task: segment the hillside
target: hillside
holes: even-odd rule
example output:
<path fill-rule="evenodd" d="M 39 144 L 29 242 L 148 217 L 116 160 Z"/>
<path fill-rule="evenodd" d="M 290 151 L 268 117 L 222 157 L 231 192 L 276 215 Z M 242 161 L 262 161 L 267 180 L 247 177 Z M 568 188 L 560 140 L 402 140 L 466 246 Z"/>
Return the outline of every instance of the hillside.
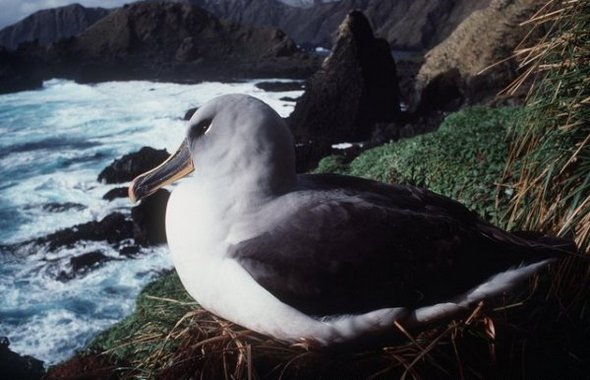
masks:
<path fill-rule="evenodd" d="M 43 10 L 36 12 L 16 23 L 0 30 L 0 44 L 8 49 L 16 49 L 20 43 L 38 40 L 39 43 L 44 44 L 57 41 L 61 39 L 77 35 L 85 30 L 97 21 L 109 14 L 111 11 L 103 8 L 87 8 L 77 4 L 72 4 L 67 6 Z"/>
<path fill-rule="evenodd" d="M 172 0 L 175 1 L 188 2 L 201 6 L 217 16 L 247 25 L 273 26 L 282 30 L 299 44 L 306 45 L 330 47 L 338 27 L 350 10 L 361 10 L 372 22 L 376 35 L 386 39 L 395 50 L 422 50 L 431 48 L 446 38 L 462 20 L 474 11 L 488 5 L 491 0 L 449 0 L 445 1 L 417 0 L 382 1 L 378 0 L 347 0 L 319 3 L 307 8 L 291 7 L 274 0 L 253 1 L 249 0 Z"/>

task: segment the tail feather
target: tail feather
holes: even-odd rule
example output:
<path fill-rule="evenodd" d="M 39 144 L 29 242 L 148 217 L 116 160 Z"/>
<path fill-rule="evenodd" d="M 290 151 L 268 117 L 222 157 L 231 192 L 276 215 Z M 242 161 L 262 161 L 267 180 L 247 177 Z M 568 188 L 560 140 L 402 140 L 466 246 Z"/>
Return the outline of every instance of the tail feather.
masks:
<path fill-rule="evenodd" d="M 543 234 L 543 233 L 531 231 L 513 231 L 512 234 L 531 243 L 536 246 L 562 253 L 574 254 L 578 253 L 578 248 L 575 242 L 571 240 L 567 239 Z"/>
<path fill-rule="evenodd" d="M 538 260 L 568 256 L 585 257 L 579 254 L 578 249 L 575 242 L 571 240 L 547 235 L 539 232 L 529 231 L 520 231 L 506 232 L 491 225 L 483 224 L 477 227 L 481 233 L 489 239 L 501 244 L 506 244 L 513 249 L 519 247 L 523 248 L 523 251 L 530 253 L 522 258 L 529 259 Z"/>

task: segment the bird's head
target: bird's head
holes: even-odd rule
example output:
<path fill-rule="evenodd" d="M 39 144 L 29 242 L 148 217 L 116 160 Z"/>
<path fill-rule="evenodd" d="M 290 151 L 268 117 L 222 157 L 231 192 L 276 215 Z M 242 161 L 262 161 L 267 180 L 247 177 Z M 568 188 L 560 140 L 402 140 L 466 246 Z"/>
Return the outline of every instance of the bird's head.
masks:
<path fill-rule="evenodd" d="M 152 194 L 162 187 L 176 181 L 192 172 L 195 168 L 201 177 L 211 180 L 221 180 L 220 184 L 239 187 L 243 191 L 278 193 L 285 191 L 295 183 L 295 168 L 294 147 L 291 133 L 282 119 L 272 108 L 258 99 L 244 95 L 226 95 L 211 100 L 196 111 L 190 120 L 186 137 L 177 151 L 159 166 L 135 178 L 129 187 L 129 197 L 134 203 Z"/>

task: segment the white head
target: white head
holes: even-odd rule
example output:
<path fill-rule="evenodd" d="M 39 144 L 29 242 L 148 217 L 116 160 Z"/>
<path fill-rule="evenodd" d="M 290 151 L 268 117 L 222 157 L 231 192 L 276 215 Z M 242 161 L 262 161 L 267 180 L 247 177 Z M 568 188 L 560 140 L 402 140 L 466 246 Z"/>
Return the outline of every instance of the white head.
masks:
<path fill-rule="evenodd" d="M 190 120 L 186 139 L 176 153 L 160 166 L 137 177 L 130 186 L 129 195 L 134 201 L 150 195 L 160 187 L 172 182 L 191 172 L 194 168 L 198 176 L 204 180 L 213 181 L 220 186 L 230 186 L 243 193 L 255 193 L 261 196 L 281 194 L 289 190 L 295 183 L 295 160 L 293 138 L 288 128 L 280 116 L 270 107 L 258 99 L 248 96 L 235 94 L 223 96 L 213 99 L 198 109 Z"/>

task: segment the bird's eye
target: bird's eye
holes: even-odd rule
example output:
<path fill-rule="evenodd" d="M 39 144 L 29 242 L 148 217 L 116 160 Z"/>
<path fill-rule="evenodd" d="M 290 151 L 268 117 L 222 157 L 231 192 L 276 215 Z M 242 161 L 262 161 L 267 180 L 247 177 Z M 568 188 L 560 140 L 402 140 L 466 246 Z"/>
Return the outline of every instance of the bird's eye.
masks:
<path fill-rule="evenodd" d="M 212 121 L 211 119 L 204 119 L 191 127 L 190 130 L 190 137 L 193 138 L 197 138 L 201 136 L 206 133 L 210 126 Z"/>

